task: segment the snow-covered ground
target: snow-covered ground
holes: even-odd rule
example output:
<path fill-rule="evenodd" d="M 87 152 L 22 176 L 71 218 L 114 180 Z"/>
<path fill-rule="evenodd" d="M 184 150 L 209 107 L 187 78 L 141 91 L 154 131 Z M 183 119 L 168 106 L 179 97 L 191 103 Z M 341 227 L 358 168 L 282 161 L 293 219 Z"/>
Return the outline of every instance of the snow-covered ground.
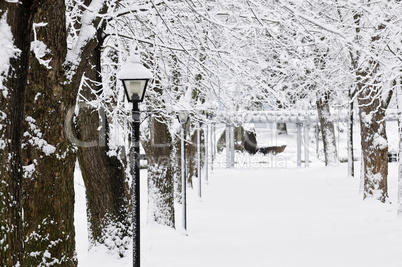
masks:
<path fill-rule="evenodd" d="M 142 187 L 142 197 L 141 207 L 142 217 L 142 251 L 142 267 L 245 267 L 288 267 L 320 267 L 324 266 L 345 267 L 402 267 L 402 220 L 396 216 L 396 192 L 397 167 L 395 163 L 390 164 L 389 187 L 391 204 L 383 204 L 369 200 L 363 201 L 359 191 L 359 179 L 347 177 L 346 163 L 335 167 L 324 167 L 321 162 L 315 161 L 307 168 L 296 168 L 293 163 L 284 168 L 272 166 L 268 168 L 252 168 L 246 167 L 233 169 L 215 168 L 209 177 L 209 184 L 204 183 L 202 201 L 197 196 L 197 188 L 188 191 L 188 228 L 187 235 L 180 229 L 176 230 L 145 222 L 147 205 L 146 186 L 146 170 L 141 171 Z M 120 267 L 132 266 L 131 250 L 125 258 L 119 259 L 99 247 L 93 248 L 88 252 L 88 243 L 86 239 L 85 194 L 82 179 L 77 168 L 76 183 L 76 214 L 77 246 L 79 266 Z M 178 205 L 176 221 L 178 228 L 181 228 L 181 210 Z M 359 163 L 355 163 L 359 174 Z"/>

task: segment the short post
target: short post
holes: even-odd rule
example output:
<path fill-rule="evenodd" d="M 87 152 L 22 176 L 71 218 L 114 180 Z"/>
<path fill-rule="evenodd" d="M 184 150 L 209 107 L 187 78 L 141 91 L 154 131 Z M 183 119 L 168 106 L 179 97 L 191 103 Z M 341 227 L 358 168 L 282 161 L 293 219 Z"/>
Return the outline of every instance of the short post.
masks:
<path fill-rule="evenodd" d="M 215 157 L 215 124 L 214 121 L 211 125 L 211 142 L 210 146 L 211 150 L 211 170 L 213 170 Z"/>
<path fill-rule="evenodd" d="M 297 131 L 297 166 L 300 167 L 301 165 L 301 139 L 302 141 L 301 134 L 301 126 L 302 126 L 300 122 L 298 122 L 296 123 Z"/>
<path fill-rule="evenodd" d="M 229 123 L 226 123 L 225 132 L 226 149 L 226 168 L 230 168 L 230 127 Z"/>
<path fill-rule="evenodd" d="M 197 174 L 199 182 L 198 194 L 201 199 L 201 196 L 201 175 L 201 125 L 202 125 L 200 120 L 199 123 L 197 131 Z"/>
<path fill-rule="evenodd" d="M 309 167 L 309 125 L 310 124 L 306 123 L 304 125 L 304 139 L 305 147 L 304 145 L 305 159 L 305 167 Z"/>
<path fill-rule="evenodd" d="M 316 156 L 318 159 L 319 155 L 319 127 L 318 123 L 316 123 L 315 128 L 315 133 L 316 137 L 315 135 L 316 145 Z"/>
<path fill-rule="evenodd" d="M 234 144 L 235 146 L 235 140 L 234 131 L 235 129 L 234 124 L 231 123 L 230 126 L 230 168 L 234 168 L 235 154 L 235 149 Z"/>
<path fill-rule="evenodd" d="M 205 149 L 204 147 L 205 153 L 205 179 L 207 183 L 209 179 L 208 174 L 209 176 L 208 170 L 209 166 L 208 165 L 208 156 L 209 158 L 208 149 L 209 131 L 208 126 L 209 128 L 208 122 L 206 122 L 205 127 L 205 134 L 204 139 Z"/>

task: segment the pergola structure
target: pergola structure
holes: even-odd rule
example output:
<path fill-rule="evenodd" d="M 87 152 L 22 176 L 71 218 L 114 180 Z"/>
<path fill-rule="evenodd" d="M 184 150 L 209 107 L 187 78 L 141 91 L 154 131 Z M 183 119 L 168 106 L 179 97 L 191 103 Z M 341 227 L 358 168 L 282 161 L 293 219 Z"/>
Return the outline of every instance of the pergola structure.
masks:
<path fill-rule="evenodd" d="M 301 166 L 302 160 L 302 128 L 304 128 L 304 140 L 305 146 L 304 150 L 305 158 L 305 166 L 309 167 L 309 152 L 306 146 L 309 142 L 308 130 L 310 126 L 318 123 L 319 121 L 318 115 L 316 110 L 300 111 L 293 111 L 282 110 L 278 111 L 245 111 L 230 115 L 224 114 L 216 115 L 212 121 L 216 122 L 217 121 L 226 124 L 226 147 L 230 149 L 226 149 L 226 168 L 234 168 L 234 125 L 246 123 L 260 124 L 269 123 L 292 123 L 296 124 L 297 134 L 297 166 Z M 348 122 L 349 118 L 349 114 L 348 110 L 336 110 L 332 114 L 330 120 L 334 122 Z M 386 121 L 398 121 L 398 110 L 394 109 L 390 109 L 386 111 Z"/>

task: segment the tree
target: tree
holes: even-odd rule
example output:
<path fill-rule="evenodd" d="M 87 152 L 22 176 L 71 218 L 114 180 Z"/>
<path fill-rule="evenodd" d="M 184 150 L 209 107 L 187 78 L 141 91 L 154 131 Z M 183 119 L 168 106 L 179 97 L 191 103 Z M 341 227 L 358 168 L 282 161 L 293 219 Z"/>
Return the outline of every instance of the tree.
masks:
<path fill-rule="evenodd" d="M 89 53 L 81 81 L 81 85 L 77 101 L 79 109 L 76 115 L 76 121 L 75 125 L 77 134 L 78 160 L 86 188 L 88 220 L 90 245 L 102 244 L 123 257 L 128 245 L 130 233 L 129 198 L 128 185 L 126 181 L 126 167 L 123 163 L 126 155 L 122 153 L 117 153 L 112 147 L 110 136 L 110 122 L 111 118 L 110 103 L 114 101 L 112 92 L 116 89 L 116 80 L 106 78 L 107 82 L 103 80 L 105 73 L 116 75 L 117 68 L 111 66 L 110 62 L 117 63 L 116 52 L 112 49 L 104 49 L 108 44 L 107 30 L 108 24 L 113 22 L 104 19 L 97 27 L 95 38 L 97 45 Z M 86 10 L 68 1 L 69 33 L 71 38 L 77 38 L 76 34 L 80 29 L 81 17 L 80 13 Z M 101 9 L 101 14 L 105 15 L 113 11 L 113 6 Z"/>
<path fill-rule="evenodd" d="M 0 187 L 0 241 L 2 249 L 0 249 L 0 266 L 19 266 L 24 265 L 24 244 L 22 205 L 22 187 L 24 170 L 21 155 L 21 141 L 23 133 L 24 107 L 28 74 L 28 63 L 30 47 L 30 35 L 33 22 L 32 18 L 36 12 L 38 1 L 25 1 L 21 3 L 16 3 L 0 1 L 0 31 L 2 35 L 0 42 L 0 55 L 1 59 L 0 68 Z"/>
<path fill-rule="evenodd" d="M 150 133 L 148 144 L 144 146 L 147 155 L 148 165 L 148 222 L 154 222 L 174 228 L 175 227 L 174 196 L 173 169 L 171 164 L 172 142 L 170 132 L 167 124 L 157 116 L 153 116 L 150 118 L 149 135 Z"/>
<path fill-rule="evenodd" d="M 383 50 L 384 43 L 388 42 L 393 29 L 387 29 L 388 22 L 391 20 L 390 14 L 381 12 L 379 16 L 373 17 L 371 13 L 366 11 L 378 11 L 378 8 L 389 8 L 385 2 L 384 5 L 368 3 L 364 5 L 365 9 L 354 10 L 353 15 L 353 21 L 355 25 L 356 33 L 355 41 L 365 49 L 361 51 L 355 51 L 353 55 L 353 60 L 358 62 L 358 66 L 355 70 L 356 76 L 356 91 L 359 108 L 363 162 L 364 198 L 372 198 L 377 199 L 383 202 L 387 201 L 388 193 L 387 179 L 388 171 L 388 145 L 385 124 L 385 112 L 391 100 L 393 91 L 386 88 L 387 79 L 386 81 L 387 73 L 384 63 L 378 57 L 384 57 L 387 52 Z"/>
<path fill-rule="evenodd" d="M 88 67 L 82 79 L 86 81 L 80 91 L 80 100 L 82 104 L 76 119 L 77 137 L 82 145 L 78 145 L 78 159 L 86 189 L 88 221 L 90 230 L 90 241 L 92 245 L 103 244 L 107 246 L 110 250 L 115 251 L 122 257 L 127 249 L 130 223 L 129 217 L 129 197 L 128 186 L 126 182 L 125 167 L 116 153 L 111 153 L 109 141 L 109 119 L 103 106 L 99 104 L 98 98 L 102 98 L 103 92 L 101 69 L 102 39 L 100 39 L 102 29 L 100 27 L 98 37 L 98 45 L 88 59 Z M 82 100 L 93 101 L 91 105 Z"/>
<path fill-rule="evenodd" d="M 330 92 L 326 91 L 323 95 L 317 95 L 317 108 L 323 142 L 325 159 L 325 165 L 335 165 L 338 161 L 337 155 L 335 134 L 334 125 L 331 119 L 330 104 Z"/>
<path fill-rule="evenodd" d="M 25 233 L 24 252 L 25 256 L 24 263 L 28 266 L 41 266 L 54 262 L 67 266 L 77 266 L 75 255 L 74 206 L 74 187 L 73 176 L 76 156 L 75 150 L 68 140 L 64 127 L 67 112 L 75 104 L 78 88 L 65 87 L 66 81 L 64 65 L 67 52 L 66 10 L 64 1 L 42 1 L 34 20 L 36 26 L 31 34 L 33 50 L 29 64 L 30 68 L 25 107 L 25 131 L 22 158 L 25 166 L 24 199 L 24 227 Z"/>
<path fill-rule="evenodd" d="M 30 74 L 25 109 L 26 113 L 25 122 L 26 132 L 23 147 L 23 161 L 25 165 L 24 203 L 25 219 L 24 223 L 25 237 L 25 264 L 32 266 L 40 266 L 52 263 L 67 266 L 77 266 L 77 260 L 75 254 L 74 207 L 74 168 L 76 160 L 76 147 L 68 140 L 73 138 L 72 125 L 68 115 L 75 105 L 79 86 L 83 73 L 87 68 L 87 59 L 98 44 L 95 34 L 99 20 L 97 14 L 103 5 L 104 1 L 87 1 L 89 11 L 83 11 L 80 30 L 77 38 L 72 44 L 67 42 L 66 15 L 66 8 L 64 0 L 40 2 L 40 8 L 34 19 L 37 26 L 32 34 L 33 53 L 30 60 Z"/>

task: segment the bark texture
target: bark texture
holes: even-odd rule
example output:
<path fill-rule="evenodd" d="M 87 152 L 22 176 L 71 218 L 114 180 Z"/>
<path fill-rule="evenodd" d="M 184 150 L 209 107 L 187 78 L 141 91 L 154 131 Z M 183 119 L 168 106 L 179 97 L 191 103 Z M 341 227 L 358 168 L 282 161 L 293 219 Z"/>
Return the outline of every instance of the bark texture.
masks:
<path fill-rule="evenodd" d="M 150 117 L 150 142 L 144 147 L 146 151 L 148 162 L 148 222 L 154 222 L 174 228 L 175 227 L 174 196 L 173 169 L 171 163 L 172 141 L 168 126 L 160 118 Z"/>
<path fill-rule="evenodd" d="M 384 81 L 382 75 L 383 68 L 385 69 L 378 60 L 379 56 L 383 53 L 383 47 L 378 43 L 383 39 L 383 34 L 387 29 L 383 21 L 378 21 L 374 19 L 370 22 L 370 27 L 367 27 L 365 19 L 362 12 L 358 11 L 353 16 L 356 34 L 355 38 L 359 43 L 363 35 L 370 36 L 370 44 L 367 51 L 362 51 L 358 50 L 351 54 L 352 64 L 355 68 L 357 89 L 357 100 L 359 109 L 361 132 L 362 158 L 362 175 L 364 183 L 364 198 L 373 198 L 385 202 L 388 197 L 387 179 L 388 171 L 388 144 L 386 132 L 385 113 L 392 96 L 392 90 L 385 92 L 383 86 Z M 371 2 L 368 2 L 366 7 L 371 8 Z"/>
<path fill-rule="evenodd" d="M 325 165 L 336 165 L 338 162 L 335 133 L 333 122 L 331 120 L 331 116 L 329 102 L 329 97 L 330 93 L 327 92 L 322 95 L 318 95 L 316 102 L 321 131 L 323 142 L 324 151 L 325 159 Z"/>
<path fill-rule="evenodd" d="M 45 26 L 36 28 L 36 38 L 47 46 L 47 53 L 38 60 L 38 56 L 31 52 L 29 79 L 25 109 L 25 119 L 26 127 L 24 136 L 23 159 L 25 167 L 24 198 L 25 257 L 24 266 L 46 266 L 50 265 L 69 266 L 76 266 L 74 216 L 74 170 L 76 155 L 73 147 L 69 142 L 64 127 L 67 112 L 71 109 L 75 102 L 77 90 L 66 90 L 63 64 L 67 53 L 66 32 L 65 4 L 63 0 L 42 1 L 35 17 L 35 24 L 44 22 Z"/>
<path fill-rule="evenodd" d="M 87 208 L 90 232 L 90 242 L 93 244 L 100 243 L 105 245 L 111 250 L 116 252 L 123 257 L 130 241 L 129 236 L 129 230 L 130 224 L 128 210 L 129 201 L 128 186 L 126 183 L 125 168 L 122 163 L 116 155 L 109 155 L 108 136 L 109 129 L 108 124 L 108 119 L 104 111 L 101 107 L 96 108 L 92 106 L 82 103 L 77 119 L 77 137 L 79 141 L 78 150 L 78 157 L 79 163 L 86 189 L 87 199 Z M 86 86 L 82 87 L 80 94 L 87 100 L 92 101 L 102 94 L 101 64 L 102 28 L 98 29 L 98 45 L 88 57 L 85 72 Z"/>
<path fill-rule="evenodd" d="M 14 57 L 10 59 L 10 68 L 3 73 L 0 72 L 0 76 L 6 77 L 2 81 L 2 86 L 0 86 L 0 242 L 1 246 L 0 253 L 0 266 L 24 266 L 23 255 L 23 242 L 24 238 L 23 234 L 22 209 L 22 192 L 23 174 L 21 154 L 21 141 L 23 132 L 24 106 L 28 73 L 28 64 L 30 45 L 30 41 L 29 36 L 32 28 L 33 18 L 36 11 L 37 1 L 31 1 L 27 0 L 20 4 L 3 1 L 0 2 L 0 19 L 9 25 L 10 36 L 3 36 L 0 38 L 13 38 L 13 42 L 14 48 L 19 50 Z"/>
<path fill-rule="evenodd" d="M 364 198 L 374 198 L 379 200 L 384 203 L 388 197 L 387 186 L 388 164 L 388 144 L 386 132 L 385 114 L 388 103 L 384 103 L 379 96 L 382 89 L 379 85 L 375 86 L 365 87 L 363 83 L 359 83 L 359 91 L 357 99 L 359 106 L 360 123 L 361 129 L 361 135 L 362 155 L 364 163 L 363 173 L 364 181 Z M 367 76 L 367 73 L 360 73 L 361 77 Z"/>

